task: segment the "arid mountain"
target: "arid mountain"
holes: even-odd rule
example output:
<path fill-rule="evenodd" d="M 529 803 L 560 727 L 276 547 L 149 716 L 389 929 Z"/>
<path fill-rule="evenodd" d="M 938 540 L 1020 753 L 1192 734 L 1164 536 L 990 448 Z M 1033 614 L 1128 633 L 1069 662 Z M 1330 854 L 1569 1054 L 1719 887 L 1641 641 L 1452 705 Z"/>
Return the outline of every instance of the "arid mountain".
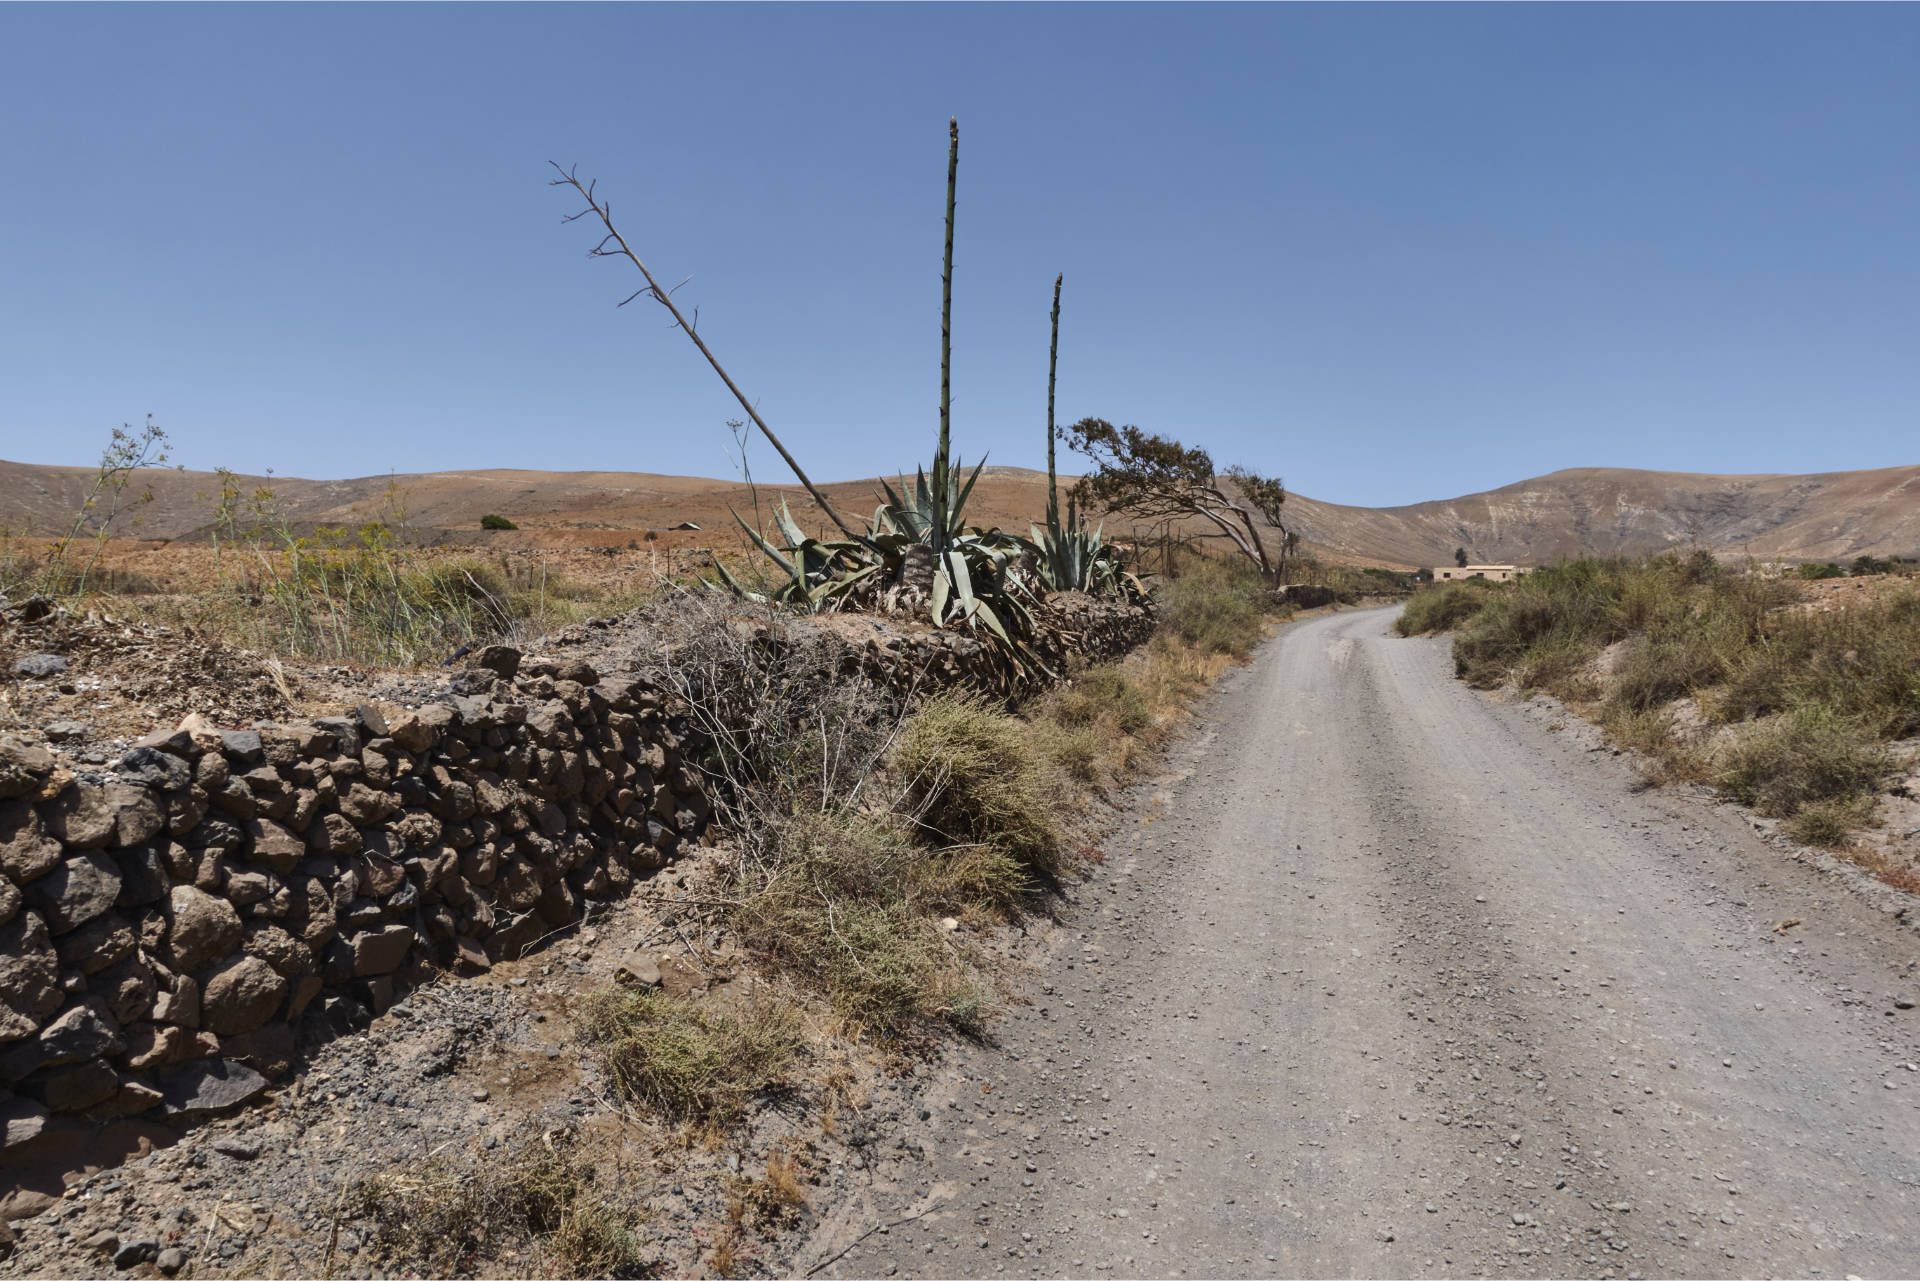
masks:
<path fill-rule="evenodd" d="M 1886 469 L 1801 475 L 1717 475 L 1613 469 L 1570 469 L 1460 498 L 1378 509 L 1338 506 L 1298 496 L 1288 502 L 1303 538 L 1326 552 L 1405 565 L 1433 565 L 1463 546 L 1476 562 L 1540 564 L 1584 553 L 1637 553 L 1690 544 L 1767 559 L 1802 560 L 1914 554 L 1920 550 L 1920 465 Z"/>
<path fill-rule="evenodd" d="M 1295 494 L 1287 507 L 1309 549 L 1332 559 L 1407 567 L 1437 564 L 1463 546 L 1476 561 L 1538 564 L 1585 552 L 1632 553 L 1693 544 L 1768 559 L 1843 559 L 1863 554 L 1908 556 L 1920 551 L 1920 466 L 1809 475 L 1715 475 L 1610 469 L 1572 469 L 1459 498 L 1388 508 L 1344 507 Z M 242 489 L 271 488 L 283 517 L 299 526 L 358 523 L 384 511 L 389 491 L 398 496 L 412 525 L 458 541 L 526 538 L 564 544 L 624 543 L 638 533 L 693 522 L 702 532 L 673 538 L 672 543 L 734 538 L 730 510 L 752 513 L 754 496 L 739 482 L 633 473 L 489 470 L 318 481 L 279 477 L 238 477 Z M 129 488 L 117 536 L 165 539 L 185 537 L 208 528 L 220 485 L 205 472 L 151 471 Z M 93 480 L 92 470 L 0 462 L 0 528 L 16 534 L 49 534 L 71 522 Z M 1045 474 L 1018 468 L 988 468 L 975 491 L 972 510 L 981 522 L 1021 530 L 1044 511 Z M 762 509 L 785 498 L 804 527 L 825 531 L 819 511 L 796 485 L 761 485 L 758 494 Z M 858 479 L 824 487 L 849 516 L 869 514 L 877 502 L 878 481 Z M 505 515 L 523 527 L 521 535 L 482 535 L 478 523 L 487 514 Z M 150 488 L 152 502 L 134 501 Z"/>

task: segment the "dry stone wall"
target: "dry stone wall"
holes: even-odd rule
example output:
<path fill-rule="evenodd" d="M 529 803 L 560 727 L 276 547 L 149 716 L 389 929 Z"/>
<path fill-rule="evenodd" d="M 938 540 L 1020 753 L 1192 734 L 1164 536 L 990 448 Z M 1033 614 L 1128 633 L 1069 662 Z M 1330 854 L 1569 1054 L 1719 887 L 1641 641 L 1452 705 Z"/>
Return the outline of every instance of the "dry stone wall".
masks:
<path fill-rule="evenodd" d="M 1004 647 L 964 631 L 909 628 L 859 614 L 836 620 L 852 626 L 834 633 L 845 649 L 844 666 L 898 689 L 936 690 L 962 684 L 1010 694 L 1064 673 L 1072 657 L 1096 663 L 1121 656 L 1150 637 L 1154 618 L 1145 608 L 1074 592 L 1053 593 L 1035 613 L 1036 633 L 1031 650 L 1039 665 L 1013 663 Z"/>
<path fill-rule="evenodd" d="M 462 693 L 407 713 L 368 707 L 314 723 L 224 730 L 194 723 L 141 740 L 108 776 L 74 777 L 44 748 L 0 738 L 0 1109 L 9 1148 L 33 1139 L 49 1113 L 191 1115 L 240 1102 L 290 1066 L 303 1016 L 346 1028 L 385 1008 L 404 985 L 434 971 L 479 971 L 580 917 L 585 900 L 616 896 L 702 833 L 710 813 L 686 727 L 656 690 L 630 679 L 602 679 L 583 662 L 516 674 L 510 649 L 488 652 L 501 671 L 469 673 Z"/>
<path fill-rule="evenodd" d="M 0 735 L 0 1164 L 29 1148 L 55 1116 L 198 1118 L 249 1100 L 293 1065 L 298 1028 L 341 1032 L 384 1010 L 406 986 L 439 972 L 476 973 L 580 919 L 587 901 L 618 896 L 704 834 L 713 808 L 697 765 L 704 746 L 660 689 L 632 676 L 602 675 L 581 658 L 523 663 L 518 651 L 494 646 L 416 710 L 370 704 L 316 722 L 219 729 L 194 717 L 140 740 L 109 772 L 75 774 L 46 748 Z M 864 642 L 842 634 L 844 664 L 907 691 L 970 681 L 992 689 L 1014 678 L 990 648 L 962 633 L 905 631 Z M 1039 652 L 1049 663 L 1113 657 L 1145 639 L 1152 626 L 1146 611 L 1066 594 L 1042 613 Z M 585 640 L 560 634 L 558 652 Z"/>

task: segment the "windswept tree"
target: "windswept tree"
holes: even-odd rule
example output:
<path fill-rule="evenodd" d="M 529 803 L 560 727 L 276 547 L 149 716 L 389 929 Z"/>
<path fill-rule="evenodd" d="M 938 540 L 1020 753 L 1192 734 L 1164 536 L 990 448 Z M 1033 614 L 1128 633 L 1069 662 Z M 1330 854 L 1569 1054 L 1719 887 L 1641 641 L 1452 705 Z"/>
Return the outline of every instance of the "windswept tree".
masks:
<path fill-rule="evenodd" d="M 1218 473 L 1209 452 L 1130 426 L 1117 426 L 1098 418 L 1087 418 L 1061 430 L 1070 447 L 1091 459 L 1094 468 L 1077 482 L 1072 493 L 1084 507 L 1093 505 L 1145 521 L 1197 519 L 1211 525 L 1271 581 L 1278 582 L 1298 541 L 1281 520 L 1286 491 L 1282 482 L 1237 465 Z M 1263 524 L 1278 534 L 1271 539 L 1261 531 Z"/>

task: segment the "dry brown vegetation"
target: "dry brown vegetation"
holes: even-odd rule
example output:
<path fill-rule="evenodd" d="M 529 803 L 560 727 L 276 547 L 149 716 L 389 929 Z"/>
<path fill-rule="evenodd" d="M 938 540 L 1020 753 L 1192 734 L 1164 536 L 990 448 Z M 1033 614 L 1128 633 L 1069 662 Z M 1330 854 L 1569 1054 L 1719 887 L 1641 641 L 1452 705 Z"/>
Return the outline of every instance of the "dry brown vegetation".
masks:
<path fill-rule="evenodd" d="M 372 1223 L 377 1237 L 394 1261 L 433 1276 L 470 1276 L 486 1270 L 485 1262 L 516 1246 L 544 1258 L 556 1275 L 638 1277 L 652 1274 L 653 1260 L 635 1226 L 645 1221 L 645 1211 L 621 1201 L 618 1188 L 602 1187 L 598 1171 L 565 1134 L 527 1135 L 502 1161 L 466 1168 L 430 1161 L 360 1181 L 347 1191 L 344 1209 Z"/>

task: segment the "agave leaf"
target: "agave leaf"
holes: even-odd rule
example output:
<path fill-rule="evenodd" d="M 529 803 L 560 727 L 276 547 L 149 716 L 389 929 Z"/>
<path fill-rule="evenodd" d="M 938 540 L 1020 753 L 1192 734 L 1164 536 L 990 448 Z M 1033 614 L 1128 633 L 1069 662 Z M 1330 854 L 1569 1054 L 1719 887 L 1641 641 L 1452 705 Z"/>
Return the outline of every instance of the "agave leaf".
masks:
<path fill-rule="evenodd" d="M 750 526 L 735 512 L 735 519 L 751 540 L 762 552 L 782 568 L 789 576 L 797 581 L 804 581 L 801 571 L 784 555 Z"/>
<path fill-rule="evenodd" d="M 967 565 L 965 556 L 956 550 L 947 552 L 946 558 L 951 568 L 954 589 L 966 614 L 971 614 L 977 604 L 970 573 Z"/>
<path fill-rule="evenodd" d="M 756 603 L 763 604 L 768 603 L 765 595 L 748 589 L 738 582 L 726 568 L 724 563 L 716 557 L 713 562 L 713 567 L 718 573 L 724 585 L 710 583 L 703 577 L 699 580 L 705 585 L 717 590 L 727 590 L 738 596 Z"/>
<path fill-rule="evenodd" d="M 783 500 L 773 511 L 774 520 L 789 547 L 797 547 L 809 538 L 793 519 L 787 502 Z"/>
<path fill-rule="evenodd" d="M 950 593 L 950 581 L 946 569 L 937 567 L 933 576 L 931 598 L 931 613 L 935 625 L 943 624 Z"/>
<path fill-rule="evenodd" d="M 959 489 L 952 507 L 952 517 L 957 531 L 961 514 L 978 478 L 986 464 L 987 459 L 984 455 L 963 487 Z"/>
<path fill-rule="evenodd" d="M 1013 642 L 1002 622 L 992 608 L 984 602 L 977 602 L 975 609 L 976 615 L 984 620 L 992 631 L 1012 649 Z"/>

